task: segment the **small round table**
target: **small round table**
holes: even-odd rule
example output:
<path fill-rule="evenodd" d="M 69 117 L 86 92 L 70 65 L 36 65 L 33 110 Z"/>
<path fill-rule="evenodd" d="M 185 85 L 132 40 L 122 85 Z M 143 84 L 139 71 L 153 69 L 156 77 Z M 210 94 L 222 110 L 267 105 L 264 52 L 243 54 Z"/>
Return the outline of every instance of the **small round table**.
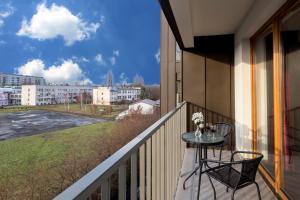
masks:
<path fill-rule="evenodd" d="M 202 165 L 209 167 L 206 161 L 202 162 L 203 159 L 207 159 L 207 147 L 210 146 L 214 146 L 222 144 L 224 141 L 224 136 L 217 132 L 212 133 L 210 130 L 206 130 L 200 137 L 196 137 L 194 132 L 190 132 L 184 133 L 182 135 L 182 140 L 187 143 L 192 145 L 196 145 L 197 147 L 199 158 L 199 166 L 196 167 L 193 171 L 185 180 L 183 184 L 183 189 L 185 189 L 185 185 L 186 181 L 190 178 L 195 174 L 196 174 L 197 170 L 200 169 L 199 178 L 198 191 L 197 195 L 197 199 L 199 199 L 201 181 L 201 177 Z M 204 154 L 202 158 L 202 149 L 204 150 Z"/>

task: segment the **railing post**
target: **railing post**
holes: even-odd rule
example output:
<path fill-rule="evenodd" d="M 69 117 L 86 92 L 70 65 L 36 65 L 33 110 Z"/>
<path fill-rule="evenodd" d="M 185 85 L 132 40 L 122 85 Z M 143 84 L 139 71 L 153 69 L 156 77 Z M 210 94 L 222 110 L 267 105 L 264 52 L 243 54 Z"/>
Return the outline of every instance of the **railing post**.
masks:
<path fill-rule="evenodd" d="M 140 190 L 140 200 L 145 200 L 145 179 L 146 175 L 145 164 L 145 144 L 144 144 L 140 147 L 139 152 L 139 162 L 140 166 L 139 170 L 140 184 L 139 182 Z"/>
<path fill-rule="evenodd" d="M 110 178 L 107 178 L 102 182 L 101 187 L 101 200 L 110 200 Z"/>
<path fill-rule="evenodd" d="M 136 152 L 132 154 L 131 159 L 131 198 L 129 199 L 133 200 L 137 200 L 137 154 Z"/>
<path fill-rule="evenodd" d="M 124 163 L 120 165 L 118 172 L 118 199 L 121 200 L 126 200 L 126 163 Z"/>
<path fill-rule="evenodd" d="M 151 159 L 151 138 L 149 138 L 146 143 L 146 198 L 147 200 L 151 200 L 151 191 L 152 193 L 151 184 L 152 184 L 151 181 L 152 177 L 151 172 L 151 168 L 152 164 Z"/>

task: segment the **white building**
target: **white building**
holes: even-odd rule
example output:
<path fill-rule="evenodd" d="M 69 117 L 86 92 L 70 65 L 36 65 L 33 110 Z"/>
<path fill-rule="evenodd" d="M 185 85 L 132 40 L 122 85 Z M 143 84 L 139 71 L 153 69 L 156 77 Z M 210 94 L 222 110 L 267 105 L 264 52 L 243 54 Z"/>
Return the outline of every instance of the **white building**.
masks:
<path fill-rule="evenodd" d="M 159 108 L 160 104 L 160 102 L 158 101 L 154 101 L 149 99 L 145 99 L 140 101 L 129 105 L 129 108 L 125 111 L 121 112 L 117 117 L 117 119 L 121 119 L 128 115 L 130 115 L 135 113 L 144 114 L 142 115 L 152 114 Z"/>
<path fill-rule="evenodd" d="M 72 103 L 76 102 L 81 98 L 84 93 L 91 95 L 92 95 L 92 87 L 88 86 L 71 86 L 51 85 L 23 85 L 22 88 L 21 101 L 21 105 L 29 105 L 33 106 L 40 105 L 54 104 L 67 103 Z"/>
<path fill-rule="evenodd" d="M 139 99 L 140 99 L 141 92 L 141 88 L 139 87 L 133 87 L 124 86 L 120 87 L 102 87 L 94 88 L 93 91 L 93 104 L 100 105 L 110 105 L 111 103 L 123 101 L 135 101 Z"/>
<path fill-rule="evenodd" d="M 0 107 L 7 106 L 9 105 L 9 90 L 5 88 L 0 88 Z"/>
<path fill-rule="evenodd" d="M 0 87 L 11 86 L 31 85 L 46 85 L 46 82 L 44 78 L 42 77 L 30 76 L 18 75 L 12 74 L 8 74 L 0 73 Z"/>
<path fill-rule="evenodd" d="M 93 89 L 93 104 L 100 105 L 110 105 L 112 103 L 117 101 L 117 91 L 115 90 L 111 87 L 98 87 Z"/>
<path fill-rule="evenodd" d="M 9 104 L 12 105 L 21 105 L 21 97 L 22 87 L 20 86 L 12 86 L 11 88 L 11 92 L 9 94 Z"/>

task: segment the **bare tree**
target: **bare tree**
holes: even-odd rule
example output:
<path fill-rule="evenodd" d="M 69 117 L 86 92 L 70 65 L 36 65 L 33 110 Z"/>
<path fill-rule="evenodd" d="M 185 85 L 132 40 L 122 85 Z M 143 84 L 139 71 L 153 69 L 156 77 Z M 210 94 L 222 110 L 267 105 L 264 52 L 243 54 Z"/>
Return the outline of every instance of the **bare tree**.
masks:
<path fill-rule="evenodd" d="M 112 70 L 109 70 L 107 73 L 106 77 L 106 81 L 107 87 L 112 87 L 113 85 L 113 75 Z"/>
<path fill-rule="evenodd" d="M 144 85 L 144 78 L 140 75 L 136 74 L 133 79 L 133 84 L 134 86 L 138 86 L 143 87 Z"/>

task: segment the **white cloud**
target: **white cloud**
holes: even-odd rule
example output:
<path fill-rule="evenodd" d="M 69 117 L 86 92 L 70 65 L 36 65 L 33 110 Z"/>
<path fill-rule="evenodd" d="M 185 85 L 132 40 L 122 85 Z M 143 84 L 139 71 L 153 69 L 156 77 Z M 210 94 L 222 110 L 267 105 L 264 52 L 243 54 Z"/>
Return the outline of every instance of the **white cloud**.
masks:
<path fill-rule="evenodd" d="M 48 83 L 79 83 L 83 84 L 92 83 L 91 79 L 86 78 L 83 72 L 77 63 L 73 62 L 71 59 L 67 60 L 63 60 L 61 64 L 59 65 L 53 65 L 47 68 L 42 60 L 38 59 L 32 59 L 34 60 L 29 61 L 25 64 L 21 66 L 17 69 L 18 74 L 24 75 L 39 76 L 44 77 Z"/>
<path fill-rule="evenodd" d="M 95 57 L 95 61 L 100 65 L 105 66 L 106 64 L 106 63 L 101 53 L 98 53 Z"/>
<path fill-rule="evenodd" d="M 32 17 L 30 21 L 27 21 L 25 18 L 22 22 L 22 25 L 20 29 L 17 33 L 17 35 L 22 36 L 26 36 L 31 38 L 40 40 L 51 39 L 58 37 L 62 37 L 64 40 L 66 45 L 70 46 L 77 41 L 81 41 L 90 38 L 91 33 L 95 33 L 104 21 L 104 18 L 101 18 L 100 22 L 94 23 L 89 23 L 83 20 L 80 15 L 73 15 L 70 10 L 63 6 L 59 6 L 54 3 L 48 8 L 44 2 L 38 5 L 36 9 L 36 13 Z"/>
<path fill-rule="evenodd" d="M 119 83 L 122 84 L 127 84 L 129 79 L 124 72 L 120 74 L 119 79 Z"/>
<path fill-rule="evenodd" d="M 2 9 L 2 7 L 0 7 L 0 27 L 2 27 L 4 25 L 5 21 L 6 18 L 10 16 L 14 13 L 15 9 L 16 8 L 12 7 L 10 3 L 8 3 L 4 5 Z"/>
<path fill-rule="evenodd" d="M 114 56 L 110 58 L 111 65 L 115 65 L 116 63 L 116 56 L 115 58 Z"/>
<path fill-rule="evenodd" d="M 112 55 L 113 56 L 109 58 L 111 65 L 115 65 L 117 60 L 117 56 L 118 58 L 120 55 L 120 54 L 119 50 L 114 50 Z"/>
<path fill-rule="evenodd" d="M 120 54 L 119 50 L 114 50 L 113 52 L 113 56 L 119 56 Z"/>
<path fill-rule="evenodd" d="M 160 64 L 160 50 L 159 48 L 154 56 L 158 64 L 159 62 Z"/>
<path fill-rule="evenodd" d="M 75 56 L 72 56 L 72 60 L 76 62 L 82 63 L 86 63 L 90 62 L 90 60 L 83 56 L 79 57 Z"/>

